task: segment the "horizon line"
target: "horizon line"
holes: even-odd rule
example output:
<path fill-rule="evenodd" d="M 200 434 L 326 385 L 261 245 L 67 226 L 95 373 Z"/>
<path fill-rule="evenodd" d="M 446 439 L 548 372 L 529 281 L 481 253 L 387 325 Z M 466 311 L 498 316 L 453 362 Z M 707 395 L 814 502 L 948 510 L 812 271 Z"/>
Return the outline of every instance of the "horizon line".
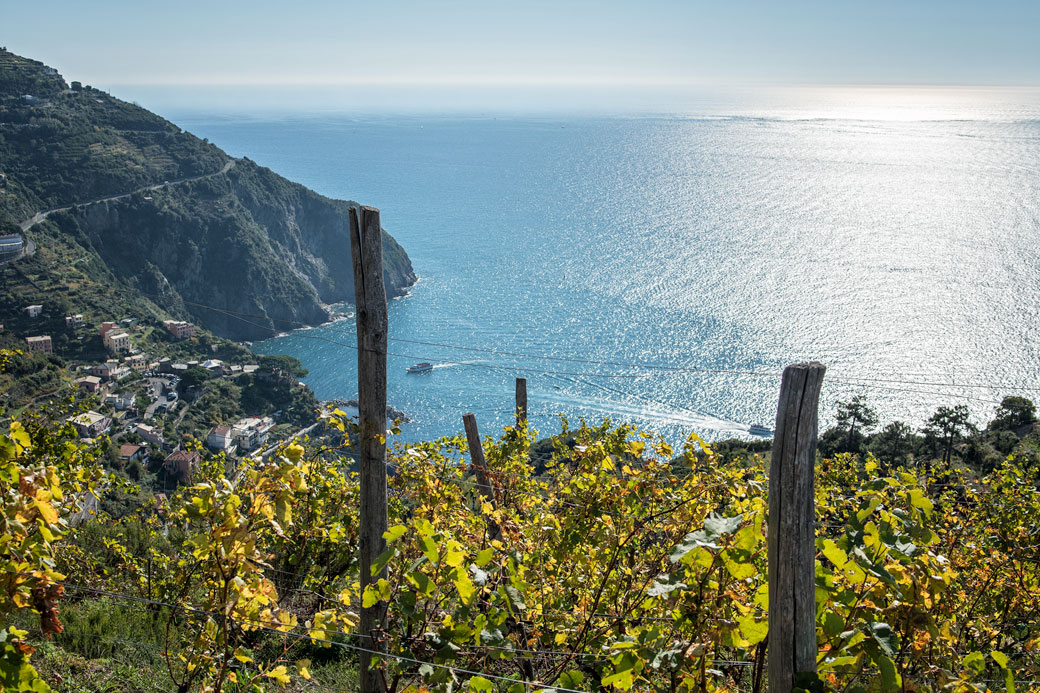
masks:
<path fill-rule="evenodd" d="M 1040 90 L 1040 83 L 953 83 L 931 82 L 749 82 L 733 83 L 678 81 L 650 81 L 578 80 L 521 80 L 371 80 L 287 81 L 152 81 L 148 82 L 134 81 L 102 82 L 108 87 L 241 87 L 296 88 L 361 87 L 414 88 L 453 87 L 484 88 L 514 88 L 518 87 L 559 88 L 587 87 L 593 88 L 710 89 L 831 88 L 893 89 L 1017 89 Z"/>

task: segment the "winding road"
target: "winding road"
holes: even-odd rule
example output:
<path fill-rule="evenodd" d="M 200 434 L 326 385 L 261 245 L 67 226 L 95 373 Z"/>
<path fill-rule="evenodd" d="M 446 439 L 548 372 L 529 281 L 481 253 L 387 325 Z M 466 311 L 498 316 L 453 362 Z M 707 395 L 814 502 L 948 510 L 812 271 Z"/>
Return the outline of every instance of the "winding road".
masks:
<path fill-rule="evenodd" d="M 18 224 L 23 236 L 28 229 L 44 220 L 51 214 L 68 210 L 77 207 L 124 199 L 138 193 L 158 190 L 171 185 L 205 179 L 225 174 L 235 165 L 236 159 L 230 158 L 219 171 L 202 175 L 174 180 L 142 187 L 132 191 L 116 195 L 104 197 L 38 212 L 27 220 Z M 6 261 L 13 261 L 21 257 L 34 255 L 35 249 L 35 244 L 27 238 L 24 253 Z"/>

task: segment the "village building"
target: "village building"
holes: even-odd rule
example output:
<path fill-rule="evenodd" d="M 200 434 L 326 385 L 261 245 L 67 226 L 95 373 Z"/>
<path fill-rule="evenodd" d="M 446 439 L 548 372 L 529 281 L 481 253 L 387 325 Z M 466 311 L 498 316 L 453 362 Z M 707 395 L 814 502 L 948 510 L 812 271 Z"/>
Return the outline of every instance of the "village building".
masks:
<path fill-rule="evenodd" d="M 131 347 L 130 337 L 126 332 L 113 330 L 106 332 L 103 336 L 103 340 L 107 349 L 112 352 L 120 352 L 129 351 Z"/>
<path fill-rule="evenodd" d="M 197 330 L 196 326 L 190 323 L 183 321 L 166 320 L 163 323 L 168 332 L 176 339 L 186 339 L 196 334 Z"/>
<path fill-rule="evenodd" d="M 138 436 L 144 440 L 160 446 L 164 443 L 163 435 L 161 430 L 146 424 L 136 424 L 134 431 Z"/>
<path fill-rule="evenodd" d="M 98 331 L 99 335 L 103 337 L 109 332 L 116 328 L 116 322 L 107 321 L 101 323 Z"/>
<path fill-rule="evenodd" d="M 123 358 L 124 364 L 132 369 L 136 370 L 145 368 L 147 364 L 147 355 L 143 353 L 138 353 Z"/>
<path fill-rule="evenodd" d="M 71 315 L 65 316 L 65 324 L 67 329 L 73 329 L 81 327 L 84 325 L 84 318 L 82 314 Z"/>
<path fill-rule="evenodd" d="M 108 431 L 111 424 L 111 420 L 98 412 L 88 411 L 69 418 L 68 421 L 72 423 L 82 438 L 94 438 Z"/>
<path fill-rule="evenodd" d="M 121 365 L 119 361 L 113 359 L 100 364 L 92 365 L 89 370 L 90 374 L 103 379 L 113 381 L 118 381 L 130 375 L 131 370 Z"/>
<path fill-rule="evenodd" d="M 143 464 L 147 463 L 149 457 L 147 447 L 139 445 L 129 444 L 122 444 L 120 447 L 120 461 L 125 465 L 134 460 L 138 460 Z"/>
<path fill-rule="evenodd" d="M 79 388 L 83 389 L 89 392 L 96 392 L 100 389 L 101 383 L 101 378 L 94 376 L 87 376 L 76 379 L 76 382 Z"/>
<path fill-rule="evenodd" d="M 33 352 L 45 353 L 49 354 L 53 352 L 51 336 L 42 335 L 44 336 L 34 336 L 25 338 L 29 350 Z"/>
<path fill-rule="evenodd" d="M 223 451 L 229 453 L 233 452 L 235 448 L 233 435 L 231 426 L 222 424 L 214 427 L 210 430 L 206 441 L 207 447 L 215 451 Z"/>
<path fill-rule="evenodd" d="M 201 457 L 198 451 L 179 449 L 170 454 L 165 460 L 163 464 L 164 469 L 168 475 L 177 475 L 181 480 L 190 481 L 198 469 Z"/>
<path fill-rule="evenodd" d="M 25 306 L 25 311 L 29 318 L 35 318 L 40 316 L 42 312 L 43 306 L 38 304 L 33 305 Z"/>
<path fill-rule="evenodd" d="M 200 367 L 215 373 L 222 373 L 223 371 L 224 364 L 221 360 L 215 359 L 209 359 L 200 364 Z"/>
<path fill-rule="evenodd" d="M 233 426 L 232 435 L 240 450 L 249 451 L 266 444 L 271 430 L 274 426 L 274 421 L 269 417 L 249 417 L 239 421 Z"/>
<path fill-rule="evenodd" d="M 113 407 L 115 410 L 120 411 L 133 408 L 136 404 L 136 395 L 132 394 L 124 394 L 120 395 L 112 394 L 105 397 L 104 403 Z"/>

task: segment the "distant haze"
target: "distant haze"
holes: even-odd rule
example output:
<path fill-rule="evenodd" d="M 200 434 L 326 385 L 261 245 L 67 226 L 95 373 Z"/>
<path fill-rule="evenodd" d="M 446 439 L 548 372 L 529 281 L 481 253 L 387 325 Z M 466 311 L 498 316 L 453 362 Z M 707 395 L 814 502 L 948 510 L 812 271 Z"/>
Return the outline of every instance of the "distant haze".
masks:
<path fill-rule="evenodd" d="M 72 2 L 6 3 L 3 11 L 7 48 L 57 67 L 65 76 L 163 109 L 207 99 L 222 107 L 299 109 L 334 108 L 469 110 L 605 110 L 615 112 L 689 111 L 703 89 L 798 84 L 1040 86 L 1039 4 L 1033 0 L 990 2 L 947 0 L 852 3 L 811 0 L 783 3 L 754 0 L 733 3 L 674 0 L 640 3 L 618 0 L 504 3 L 481 1 L 362 3 L 322 0 L 300 3 L 244 1 L 159 3 L 116 0 L 99 4 Z"/>

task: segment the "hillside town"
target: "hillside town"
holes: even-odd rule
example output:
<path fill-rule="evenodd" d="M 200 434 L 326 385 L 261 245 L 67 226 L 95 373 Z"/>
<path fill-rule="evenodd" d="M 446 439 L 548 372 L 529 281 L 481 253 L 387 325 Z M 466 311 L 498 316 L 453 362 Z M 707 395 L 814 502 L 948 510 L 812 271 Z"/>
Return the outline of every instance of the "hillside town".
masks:
<path fill-rule="evenodd" d="M 165 491 L 196 480 L 202 459 L 222 457 L 230 470 L 243 458 L 261 454 L 265 448 L 316 422 L 316 401 L 298 378 L 304 373 L 292 359 L 260 356 L 235 343 L 213 337 L 190 322 L 169 319 L 151 322 L 128 318 L 91 322 L 81 313 L 51 316 L 42 302 L 24 306 L 18 330 L 0 331 L 11 352 L 26 362 L 26 369 L 55 367 L 61 374 L 50 397 L 57 401 L 63 392 L 71 394 L 74 402 L 64 421 L 74 428 L 82 442 L 107 446 L 109 462 L 137 480 L 149 480 L 153 491 Z"/>

